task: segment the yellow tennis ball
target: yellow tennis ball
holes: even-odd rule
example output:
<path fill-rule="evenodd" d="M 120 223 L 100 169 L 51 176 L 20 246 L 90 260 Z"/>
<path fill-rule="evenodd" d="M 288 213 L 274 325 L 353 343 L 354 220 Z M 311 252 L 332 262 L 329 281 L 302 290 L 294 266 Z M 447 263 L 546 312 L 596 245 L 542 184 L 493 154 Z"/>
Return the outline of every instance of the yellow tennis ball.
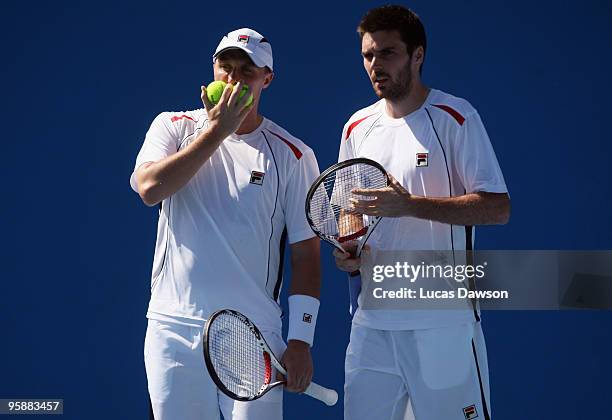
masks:
<path fill-rule="evenodd" d="M 209 84 L 206 89 L 207 96 L 210 102 L 214 105 L 218 103 L 221 97 L 227 83 L 219 80 L 220 81 L 214 81 Z"/>
<path fill-rule="evenodd" d="M 218 81 L 214 81 L 209 84 L 206 89 L 208 100 L 214 105 L 218 104 L 219 101 L 227 84 L 226 82 L 220 80 Z M 243 85 L 239 97 L 242 98 L 245 94 L 248 88 L 248 85 Z M 245 106 L 249 106 L 253 101 L 253 95 L 251 94 Z M 233 89 L 233 85 L 230 85 L 232 89 Z"/>
<path fill-rule="evenodd" d="M 242 88 L 240 93 L 239 98 L 242 98 L 245 94 L 248 88 L 248 85 L 244 84 Z M 253 94 L 251 93 L 245 105 L 246 106 L 250 106 L 253 101 Z"/>
<path fill-rule="evenodd" d="M 240 98 L 242 98 L 245 94 L 248 88 L 248 85 L 244 84 L 242 87 L 239 97 Z M 248 97 L 246 104 L 245 105 L 245 106 L 249 106 L 253 101 L 253 96 L 251 92 L 249 99 Z M 233 89 L 235 85 L 231 85 L 232 90 Z"/>

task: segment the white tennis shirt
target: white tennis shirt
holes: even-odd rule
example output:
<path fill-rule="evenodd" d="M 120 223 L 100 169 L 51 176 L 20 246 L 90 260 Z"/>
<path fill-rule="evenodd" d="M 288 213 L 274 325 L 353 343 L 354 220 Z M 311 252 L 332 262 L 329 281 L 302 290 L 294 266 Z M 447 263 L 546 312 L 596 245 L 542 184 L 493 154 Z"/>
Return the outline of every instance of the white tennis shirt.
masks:
<path fill-rule="evenodd" d="M 419 109 L 404 117 L 395 119 L 386 114 L 384 99 L 355 113 L 344 126 L 340 147 L 339 161 L 357 157 L 366 157 L 378 162 L 412 194 L 427 197 L 452 197 L 477 192 L 507 193 L 507 188 L 492 145 L 477 111 L 467 101 L 432 88 L 423 105 Z M 383 218 L 368 240 L 371 247 L 383 251 L 440 250 L 459 250 L 473 249 L 473 227 L 451 225 L 412 217 Z M 474 321 L 476 314 L 472 311 L 430 310 L 393 311 L 377 310 L 363 310 L 359 308 L 354 317 L 355 322 L 372 328 L 389 329 L 405 329 L 432 328 Z"/>
<path fill-rule="evenodd" d="M 151 319 L 169 320 L 190 325 L 201 325 L 213 311 L 226 308 L 238 310 L 248 317 L 262 330 L 280 330 L 281 322 L 278 298 L 282 282 L 283 251 L 286 237 L 291 244 L 314 237 L 305 217 L 305 198 L 309 187 L 319 173 L 315 156 L 309 147 L 270 120 L 265 119 L 257 129 L 247 135 L 232 135 L 225 139 L 211 157 L 185 186 L 163 202 L 160 213 L 151 282 L 151 298 L 147 315 Z M 186 147 L 208 125 L 205 109 L 180 113 L 165 112 L 156 117 L 147 133 L 136 162 L 134 171 L 144 163 L 158 161 Z M 135 175 L 130 178 L 131 187 L 137 192 Z"/>

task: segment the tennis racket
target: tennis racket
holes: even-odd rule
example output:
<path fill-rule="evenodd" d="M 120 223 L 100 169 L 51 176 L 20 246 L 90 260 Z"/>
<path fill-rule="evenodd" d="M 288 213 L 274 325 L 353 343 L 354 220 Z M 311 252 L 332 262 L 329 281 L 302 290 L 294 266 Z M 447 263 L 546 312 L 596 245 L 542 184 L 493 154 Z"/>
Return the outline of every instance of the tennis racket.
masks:
<path fill-rule="evenodd" d="M 380 221 L 381 217 L 363 215 L 353 212 L 350 205 L 350 199 L 361 197 L 350 192 L 354 189 L 375 189 L 384 188 L 389 185 L 389 179 L 387 173 L 383 167 L 375 161 L 365 158 L 355 158 L 338 163 L 325 170 L 314 182 L 308 192 L 306 200 L 306 213 L 307 219 L 313 231 L 321 238 L 344 252 L 343 243 L 354 240 L 358 241 L 355 256 L 359 256 L 367 239 Z"/>
<path fill-rule="evenodd" d="M 273 366 L 282 374 L 286 376 L 286 371 L 272 352 L 259 330 L 246 316 L 234 310 L 224 309 L 212 314 L 205 325 L 204 346 L 204 355 L 207 368 L 211 377 L 219 389 L 226 395 L 235 400 L 244 401 L 253 401 L 263 396 L 271 389 L 286 382 L 280 381 L 273 382 Z M 337 392 L 311 382 L 309 386 L 304 393 L 323 402 L 329 406 L 336 404 L 338 397 Z"/>

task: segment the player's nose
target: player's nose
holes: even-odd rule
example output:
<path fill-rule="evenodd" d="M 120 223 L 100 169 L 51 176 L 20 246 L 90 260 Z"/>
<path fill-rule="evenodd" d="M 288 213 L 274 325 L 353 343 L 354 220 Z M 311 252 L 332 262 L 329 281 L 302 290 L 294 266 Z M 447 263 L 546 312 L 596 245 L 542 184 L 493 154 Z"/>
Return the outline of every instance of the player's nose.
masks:
<path fill-rule="evenodd" d="M 370 63 L 370 67 L 374 70 L 382 68 L 381 67 L 381 63 L 379 59 L 375 56 L 371 59 Z"/>
<path fill-rule="evenodd" d="M 239 76 L 235 74 L 230 74 L 230 76 L 228 78 L 228 83 L 234 84 L 234 85 L 243 80 L 242 79 L 240 76 Z"/>
<path fill-rule="evenodd" d="M 240 76 L 238 72 L 234 67 L 228 74 L 228 83 L 236 84 L 239 80 L 240 82 Z"/>

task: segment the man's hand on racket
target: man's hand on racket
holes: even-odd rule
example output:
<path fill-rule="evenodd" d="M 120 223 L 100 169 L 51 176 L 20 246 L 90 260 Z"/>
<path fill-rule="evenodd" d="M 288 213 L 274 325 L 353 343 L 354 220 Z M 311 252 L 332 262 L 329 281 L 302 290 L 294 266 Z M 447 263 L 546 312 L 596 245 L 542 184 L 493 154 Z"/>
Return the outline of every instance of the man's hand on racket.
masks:
<path fill-rule="evenodd" d="M 287 348 L 280 361 L 287 371 L 287 375 L 285 387 L 288 391 L 295 392 L 304 392 L 312 380 L 313 374 L 313 364 L 309 344 L 299 340 L 289 340 Z M 283 375 L 277 373 L 277 380 L 283 380 Z"/>
<path fill-rule="evenodd" d="M 238 129 L 252 108 L 252 104 L 246 105 L 248 99 L 252 94 L 249 86 L 244 94 L 241 98 L 240 93 L 244 85 L 244 82 L 239 82 L 234 86 L 228 83 L 225 88 L 217 105 L 213 105 L 208 98 L 205 85 L 201 87 L 201 99 L 206 109 L 209 121 L 209 128 L 217 131 L 222 138 L 229 136 Z"/>
<path fill-rule="evenodd" d="M 376 189 L 354 189 L 350 192 L 354 195 L 358 195 L 369 198 L 364 199 L 354 198 L 350 198 L 351 206 L 351 210 L 357 213 L 373 216 L 386 217 L 400 217 L 410 215 L 410 201 L 412 197 L 410 193 L 396 180 L 388 173 L 389 181 L 389 186 L 384 188 Z"/>
<path fill-rule="evenodd" d="M 354 257 L 358 245 L 358 241 L 350 241 L 342 244 L 342 245 L 345 250 L 345 252 L 338 249 L 334 249 L 333 254 L 335 258 L 335 262 L 338 268 L 343 271 L 351 273 L 356 271 L 360 269 L 361 263 L 361 257 Z M 362 250 L 362 252 L 368 253 L 370 249 L 369 245 L 365 244 Z"/>

